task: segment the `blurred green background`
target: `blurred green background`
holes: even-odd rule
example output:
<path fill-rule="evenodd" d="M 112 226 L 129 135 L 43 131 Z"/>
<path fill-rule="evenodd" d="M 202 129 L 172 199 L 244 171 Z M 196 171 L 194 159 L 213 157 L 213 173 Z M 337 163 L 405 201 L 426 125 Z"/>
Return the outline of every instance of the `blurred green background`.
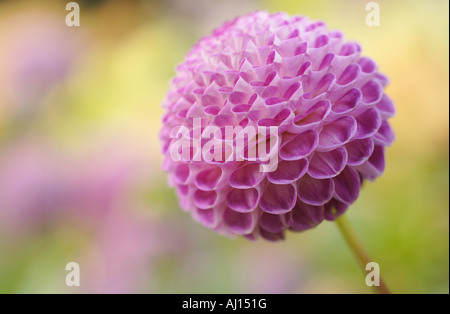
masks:
<path fill-rule="evenodd" d="M 299 234 L 290 233 L 283 243 L 252 242 L 242 239 L 230 239 L 219 236 L 196 223 L 180 209 L 173 191 L 167 187 L 165 174 L 160 170 L 161 158 L 158 134 L 162 112 L 160 105 L 176 66 L 194 43 L 224 21 L 257 9 L 305 15 L 326 21 L 330 28 L 342 29 L 348 38 L 360 41 L 364 54 L 373 57 L 392 81 L 386 92 L 395 100 L 397 115 L 391 121 L 397 140 L 388 151 L 386 173 L 374 183 L 365 185 L 358 201 L 348 210 L 348 216 L 374 260 L 380 264 L 382 275 L 394 293 L 449 293 L 449 2 L 445 0 L 425 1 L 379 1 L 381 26 L 366 27 L 366 1 L 237 0 L 233 1 L 171 0 L 166 1 L 78 1 L 81 8 L 81 27 L 65 26 L 65 1 L 0 1 L 0 293 L 7 293 L 281 293 L 370 293 L 360 269 L 333 223 L 325 222 L 314 230 Z M 72 261 L 81 264 L 81 287 L 66 287 L 65 264 Z"/>

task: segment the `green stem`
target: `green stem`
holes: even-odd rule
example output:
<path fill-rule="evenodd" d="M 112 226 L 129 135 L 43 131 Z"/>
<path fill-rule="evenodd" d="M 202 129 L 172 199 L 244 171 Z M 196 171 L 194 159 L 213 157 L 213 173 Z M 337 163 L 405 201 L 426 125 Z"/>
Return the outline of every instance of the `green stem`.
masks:
<path fill-rule="evenodd" d="M 335 221 L 340 231 L 344 238 L 356 257 L 358 261 L 364 272 L 367 270 L 365 268 L 368 263 L 373 262 L 366 252 L 362 243 L 359 239 L 354 230 L 351 226 L 348 220 L 344 214 Z M 390 292 L 383 280 L 382 280 L 380 276 L 380 286 L 373 286 L 377 293 L 384 294 L 390 294 Z"/>

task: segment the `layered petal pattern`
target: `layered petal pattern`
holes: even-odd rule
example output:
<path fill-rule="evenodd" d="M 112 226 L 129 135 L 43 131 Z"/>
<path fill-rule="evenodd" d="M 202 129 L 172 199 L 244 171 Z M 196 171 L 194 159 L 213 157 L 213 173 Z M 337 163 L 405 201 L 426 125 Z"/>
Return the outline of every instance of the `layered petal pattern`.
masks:
<path fill-rule="evenodd" d="M 385 166 L 385 147 L 393 143 L 394 135 L 387 120 L 395 114 L 393 102 L 383 91 L 389 80 L 378 71 L 377 65 L 372 59 L 362 56 L 360 44 L 345 40 L 341 32 L 328 30 L 325 23 L 300 16 L 290 17 L 284 13 L 272 14 L 258 11 L 227 22 L 199 41 L 187 54 L 183 63 L 179 64 L 163 106 L 165 111 L 160 136 L 165 157 L 163 167 L 169 174 L 169 182 L 176 190 L 181 207 L 206 227 L 227 235 L 242 235 L 252 240 L 260 237 L 274 241 L 284 238 L 286 230 L 302 231 L 315 227 L 323 221 L 336 219 L 357 199 L 363 180 L 373 180 L 382 174 Z M 277 127 L 275 146 L 268 147 L 271 154 L 277 154 L 277 169 L 266 173 L 260 169 L 265 160 L 250 158 L 251 144 L 239 150 L 233 149 L 238 133 L 231 141 L 223 136 L 223 131 L 228 127 Z M 195 141 L 200 133 L 202 139 L 197 144 L 205 144 L 204 138 L 212 139 L 207 145 L 211 156 L 222 157 L 212 160 L 198 159 L 198 147 L 194 145 L 186 154 L 189 158 L 173 159 L 170 154 L 171 146 L 176 141 Z M 186 129 L 182 139 L 172 137 L 173 130 Z M 195 128 L 194 119 L 201 119 L 201 128 Z M 256 141 L 268 141 L 255 134 Z M 214 149 L 212 144 L 219 144 L 220 149 Z"/>

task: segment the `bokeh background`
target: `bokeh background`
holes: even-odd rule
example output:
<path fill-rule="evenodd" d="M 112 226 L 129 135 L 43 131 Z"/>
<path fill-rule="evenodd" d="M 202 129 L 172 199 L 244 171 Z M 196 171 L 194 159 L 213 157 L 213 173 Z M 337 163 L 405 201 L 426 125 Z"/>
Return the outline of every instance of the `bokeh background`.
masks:
<path fill-rule="evenodd" d="M 398 138 L 387 154 L 387 166 L 384 176 L 363 188 L 359 200 L 348 210 L 348 216 L 375 261 L 380 264 L 382 275 L 394 293 L 449 293 L 449 2 L 445 0 L 425 1 L 396 0 L 380 1 L 380 27 L 368 27 L 365 23 L 367 1 L 356 0 L 334 1 L 264 0 L 211 1 L 207 0 L 123 1 L 78 1 L 81 8 L 81 26 L 68 28 L 65 23 L 67 1 L 16 1 L 0 1 L 0 293 L 370 293 L 360 269 L 333 223 L 325 222 L 314 230 L 299 234 L 290 233 L 282 244 L 223 238 L 202 227 L 181 210 L 160 166 L 162 161 L 158 139 L 162 110 L 160 106 L 177 63 L 197 40 L 227 19 L 258 9 L 305 15 L 326 21 L 330 28 L 342 29 L 348 38 L 362 43 L 364 54 L 373 57 L 392 81 L 387 91 L 396 103 L 397 115 L 391 122 Z M 81 266 L 81 287 L 66 287 L 65 264 L 76 261 Z"/>

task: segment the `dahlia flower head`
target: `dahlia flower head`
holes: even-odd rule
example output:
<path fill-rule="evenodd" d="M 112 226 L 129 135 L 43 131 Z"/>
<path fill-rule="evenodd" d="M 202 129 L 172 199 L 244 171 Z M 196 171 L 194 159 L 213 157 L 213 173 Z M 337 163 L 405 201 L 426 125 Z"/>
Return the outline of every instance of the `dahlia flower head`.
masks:
<path fill-rule="evenodd" d="M 169 184 L 175 188 L 181 207 L 205 226 L 225 235 L 242 235 L 249 239 L 263 238 L 274 241 L 284 239 L 286 230 L 302 231 L 315 227 L 323 221 L 336 219 L 357 199 L 362 183 L 380 176 L 385 169 L 385 147 L 392 143 L 394 136 L 387 120 L 394 115 L 394 102 L 383 92 L 389 79 L 378 71 L 377 65 L 372 59 L 361 56 L 361 46 L 355 42 L 345 41 L 342 32 L 335 30 L 328 30 L 325 23 L 311 20 L 303 16 L 290 17 L 283 13 L 272 14 L 257 11 L 227 22 L 199 41 L 187 54 L 183 63 L 177 66 L 176 73 L 164 102 L 163 126 L 160 133 L 164 156 L 163 169 L 169 173 Z M 212 126 L 222 129 L 227 126 L 277 126 L 275 150 L 269 151 L 278 158 L 275 171 L 261 171 L 261 164 L 268 161 L 246 159 L 228 158 L 225 148 L 223 161 L 210 160 L 174 159 L 170 153 L 171 145 L 178 139 L 173 137 L 173 131 L 182 126 L 189 130 L 188 137 L 194 137 L 194 119 L 201 119 L 200 134 Z M 223 137 L 214 135 L 215 140 L 224 141 Z M 189 156 L 196 154 L 193 148 Z"/>

